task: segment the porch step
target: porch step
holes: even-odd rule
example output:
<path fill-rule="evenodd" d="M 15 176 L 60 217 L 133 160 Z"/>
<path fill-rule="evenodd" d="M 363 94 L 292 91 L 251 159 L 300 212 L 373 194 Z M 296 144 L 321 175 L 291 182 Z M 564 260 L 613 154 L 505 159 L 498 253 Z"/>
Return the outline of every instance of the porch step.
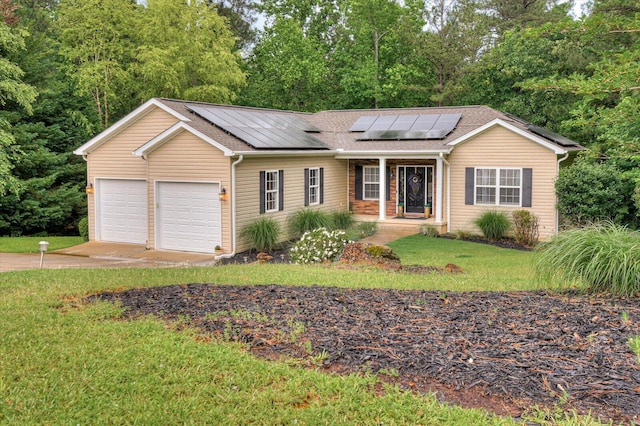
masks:
<path fill-rule="evenodd" d="M 378 217 L 371 215 L 357 215 L 355 218 L 356 222 L 376 222 L 378 230 L 393 230 L 404 231 L 408 233 L 418 233 L 422 232 L 422 227 L 425 225 L 431 225 L 437 227 L 441 233 L 446 232 L 446 223 L 436 223 L 434 217 L 426 218 L 418 216 L 412 217 L 410 216 L 402 218 L 388 218 L 382 222 Z"/>

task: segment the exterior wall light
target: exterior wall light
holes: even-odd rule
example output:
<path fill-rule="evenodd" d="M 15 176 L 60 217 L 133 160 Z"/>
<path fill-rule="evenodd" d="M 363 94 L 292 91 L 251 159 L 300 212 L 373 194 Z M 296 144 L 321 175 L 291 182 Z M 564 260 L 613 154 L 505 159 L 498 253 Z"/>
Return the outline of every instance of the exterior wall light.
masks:
<path fill-rule="evenodd" d="M 225 188 L 224 187 L 220 190 L 219 194 L 219 198 L 221 201 L 225 201 L 228 199 L 228 195 Z"/>
<path fill-rule="evenodd" d="M 45 241 L 41 241 L 39 242 L 40 258 L 40 269 L 42 269 L 43 265 L 44 258 L 44 254 L 47 250 L 47 248 L 49 244 L 49 242 Z"/>
<path fill-rule="evenodd" d="M 85 192 L 88 194 L 94 194 L 94 188 L 92 183 L 88 183 L 88 184 L 85 189 Z"/>

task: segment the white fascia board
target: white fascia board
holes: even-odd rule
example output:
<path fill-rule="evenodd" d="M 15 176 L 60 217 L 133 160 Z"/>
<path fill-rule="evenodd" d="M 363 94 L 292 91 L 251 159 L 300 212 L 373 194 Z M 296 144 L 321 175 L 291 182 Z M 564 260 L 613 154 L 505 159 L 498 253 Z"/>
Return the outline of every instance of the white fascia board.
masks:
<path fill-rule="evenodd" d="M 320 150 L 322 151 L 314 150 L 257 150 L 253 151 L 238 151 L 234 152 L 234 155 L 249 157 L 312 157 L 335 156 L 336 152 L 335 150 Z"/>
<path fill-rule="evenodd" d="M 440 153 L 447 154 L 452 150 L 451 148 L 447 149 L 425 151 L 421 152 L 400 150 L 396 151 L 345 151 L 337 150 L 336 159 L 351 159 L 374 158 L 384 157 L 390 159 L 413 159 L 436 158 L 438 157 Z"/>
<path fill-rule="evenodd" d="M 179 120 L 187 122 L 192 121 L 187 117 L 178 113 L 164 104 L 156 98 L 152 98 L 131 112 L 114 124 L 72 152 L 77 155 L 86 155 L 107 141 L 111 138 L 137 121 L 149 113 L 155 108 L 159 108 L 170 114 Z"/>
<path fill-rule="evenodd" d="M 490 122 L 446 144 L 453 147 L 469 140 L 478 135 L 496 126 L 500 126 L 509 130 L 525 138 L 541 145 L 553 151 L 556 155 L 568 153 L 568 151 L 561 148 L 540 137 L 531 134 L 500 119 L 495 119 Z"/>
<path fill-rule="evenodd" d="M 140 147 L 133 151 L 133 155 L 143 157 L 147 155 L 172 139 L 176 136 L 184 131 L 190 132 L 190 133 L 208 143 L 223 152 L 224 156 L 233 156 L 234 152 L 218 142 L 183 122 L 178 122 Z"/>

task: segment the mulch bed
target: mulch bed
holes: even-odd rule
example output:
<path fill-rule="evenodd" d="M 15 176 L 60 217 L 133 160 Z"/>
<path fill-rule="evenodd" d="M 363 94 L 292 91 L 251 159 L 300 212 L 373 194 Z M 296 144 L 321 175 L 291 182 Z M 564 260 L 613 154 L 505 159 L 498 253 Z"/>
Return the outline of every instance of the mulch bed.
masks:
<path fill-rule="evenodd" d="M 628 338 L 640 335 L 640 300 L 605 298 L 574 293 L 557 294 L 542 292 L 451 292 L 350 289 L 317 286 L 293 287 L 276 285 L 254 286 L 233 286 L 206 284 L 190 284 L 98 294 L 89 298 L 121 302 L 126 309 L 125 316 L 133 319 L 150 313 L 168 321 L 189 318 L 189 324 L 206 332 L 244 342 L 254 354 L 270 359 L 301 357 L 317 368 L 317 354 L 326 353 L 320 367 L 335 373 L 387 372 L 380 377 L 414 391 L 433 391 L 443 400 L 469 407 L 483 407 L 498 414 L 516 417 L 535 405 L 592 414 L 604 420 L 629 423 L 640 422 L 640 365 L 628 345 Z"/>

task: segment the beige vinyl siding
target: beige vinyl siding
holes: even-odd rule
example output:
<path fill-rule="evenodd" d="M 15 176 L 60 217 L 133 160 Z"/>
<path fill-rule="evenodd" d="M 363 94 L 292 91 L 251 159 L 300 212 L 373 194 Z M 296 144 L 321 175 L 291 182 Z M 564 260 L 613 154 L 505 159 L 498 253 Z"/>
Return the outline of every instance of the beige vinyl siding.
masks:
<path fill-rule="evenodd" d="M 472 222 L 484 212 L 493 209 L 504 211 L 510 213 L 523 207 L 472 205 L 465 205 L 465 167 L 475 167 L 531 168 L 533 173 L 532 184 L 532 207 L 526 209 L 532 211 L 539 219 L 539 232 L 542 239 L 547 238 L 556 232 L 556 201 L 554 188 L 557 166 L 557 158 L 554 152 L 547 148 L 501 127 L 497 126 L 455 147 L 448 159 L 451 166 L 451 210 L 450 227 L 452 233 L 458 230 L 479 231 Z"/>
<path fill-rule="evenodd" d="M 324 203 L 310 207 L 330 212 L 340 210 L 347 210 L 347 171 L 346 160 L 336 160 L 330 156 L 309 157 L 295 157 L 291 158 L 281 157 L 262 158 L 254 157 L 245 158 L 237 167 L 236 184 L 238 247 L 238 252 L 251 248 L 239 235 L 245 225 L 262 216 L 273 218 L 280 223 L 283 233 L 280 240 L 284 241 L 291 238 L 287 228 L 287 219 L 291 214 L 304 207 L 304 168 L 324 167 Z M 260 187 L 259 172 L 270 170 L 284 170 L 284 211 L 260 214 Z"/>
<path fill-rule="evenodd" d="M 219 183 L 230 193 L 231 182 L 230 175 L 230 167 L 231 159 L 227 157 L 219 150 L 208 143 L 188 132 L 184 131 L 148 155 L 148 180 L 150 245 L 155 248 L 155 193 L 157 181 Z M 231 200 L 221 202 L 222 247 L 227 251 L 231 251 Z"/>
<path fill-rule="evenodd" d="M 163 110 L 156 108 L 136 121 L 91 152 L 87 157 L 88 182 L 93 182 L 97 178 L 147 179 L 146 162 L 141 158 L 133 155 L 132 152 L 177 122 L 176 118 Z M 88 205 L 90 240 L 95 240 L 95 199 L 94 195 L 89 195 Z"/>

